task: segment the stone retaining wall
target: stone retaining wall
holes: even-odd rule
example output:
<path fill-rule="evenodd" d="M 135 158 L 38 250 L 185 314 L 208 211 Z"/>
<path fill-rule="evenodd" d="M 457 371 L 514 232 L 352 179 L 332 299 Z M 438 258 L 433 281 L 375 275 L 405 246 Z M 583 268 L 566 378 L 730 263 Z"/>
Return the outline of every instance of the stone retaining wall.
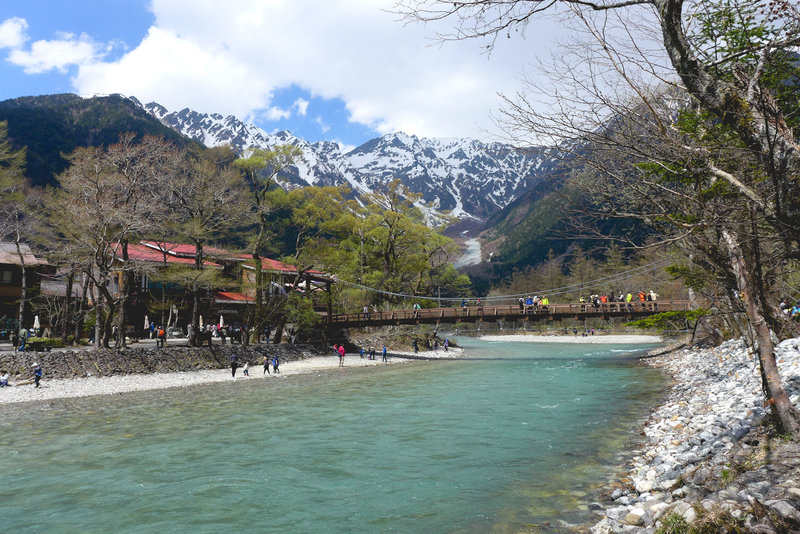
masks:
<path fill-rule="evenodd" d="M 271 359 L 277 353 L 282 363 L 298 360 L 325 353 L 320 346 L 279 344 L 275 345 L 233 346 L 194 347 L 178 346 L 160 349 L 131 346 L 119 350 L 115 349 L 60 351 L 39 353 L 29 352 L 12 352 L 0 354 L 0 367 L 8 372 L 14 380 L 28 378 L 32 375 L 32 363 L 40 363 L 48 379 L 119 375 L 124 374 L 173 372 L 223 368 L 229 366 L 231 352 L 236 352 L 241 363 L 248 361 L 253 366 L 262 364 L 265 355 Z"/>

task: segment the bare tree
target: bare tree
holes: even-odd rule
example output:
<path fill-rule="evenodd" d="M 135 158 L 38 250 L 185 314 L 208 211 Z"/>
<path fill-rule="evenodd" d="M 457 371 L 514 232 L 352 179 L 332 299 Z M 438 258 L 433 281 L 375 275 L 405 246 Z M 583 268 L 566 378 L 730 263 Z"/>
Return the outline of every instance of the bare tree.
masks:
<path fill-rule="evenodd" d="M 174 175 L 162 177 L 157 190 L 163 195 L 163 208 L 169 215 L 177 236 L 190 242 L 195 246 L 194 270 L 184 282 L 191 295 L 192 303 L 191 333 L 188 343 L 193 346 L 198 345 L 199 321 L 201 310 L 201 293 L 210 287 L 220 287 L 223 283 L 216 270 L 207 268 L 205 247 L 221 239 L 225 233 L 241 216 L 242 192 L 238 172 L 230 167 L 226 158 L 220 159 L 219 152 L 213 150 L 197 155 L 189 155 L 183 169 Z"/>
<path fill-rule="evenodd" d="M 459 2 L 411 0 L 399 3 L 398 9 L 410 20 L 455 20 L 455 29 L 442 39 L 481 38 L 490 50 L 498 37 L 524 29 L 543 12 L 558 12 L 570 26 L 589 38 L 564 49 L 550 71 L 555 98 L 549 111 L 539 111 L 537 86 L 508 98 L 501 120 L 512 136 L 555 140 L 562 150 L 580 158 L 593 169 L 591 187 L 599 199 L 617 199 L 598 211 L 608 217 L 638 217 L 662 231 L 669 242 L 691 243 L 698 261 L 710 266 L 730 289 L 734 301 L 740 301 L 755 335 L 766 397 L 781 430 L 799 435 L 800 421 L 783 387 L 775 360 L 772 332 L 777 321 L 769 298 L 777 264 L 800 257 L 800 235 L 795 228 L 800 212 L 800 148 L 798 144 L 797 67 L 790 50 L 800 44 L 800 17 L 796 5 L 784 0 L 729 0 L 714 2 L 686 2 L 682 0 L 562 1 L 470 0 Z"/>
<path fill-rule="evenodd" d="M 92 282 L 105 306 L 99 307 L 100 301 L 95 301 L 97 313 L 97 324 L 101 325 L 99 342 L 105 347 L 109 347 L 115 312 L 127 299 L 125 282 L 134 266 L 125 257 L 127 243 L 146 228 L 147 223 L 142 213 L 137 195 L 141 197 L 143 185 L 137 179 L 120 172 L 119 159 L 114 154 L 124 150 L 124 143 L 130 151 L 132 138 L 123 136 L 123 144 L 108 150 L 100 148 L 78 148 L 68 158 L 70 165 L 59 177 L 60 190 L 55 192 L 48 201 L 53 224 L 70 245 L 72 255 L 87 259 L 85 273 Z"/>

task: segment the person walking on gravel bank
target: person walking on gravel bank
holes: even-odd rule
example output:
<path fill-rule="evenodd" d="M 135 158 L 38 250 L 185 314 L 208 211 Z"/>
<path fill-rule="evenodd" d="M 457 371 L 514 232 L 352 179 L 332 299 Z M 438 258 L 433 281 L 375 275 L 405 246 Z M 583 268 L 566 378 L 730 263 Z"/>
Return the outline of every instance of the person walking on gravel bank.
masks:
<path fill-rule="evenodd" d="M 343 367 L 344 365 L 345 349 L 343 345 L 340 345 L 338 349 L 339 363 L 339 367 Z"/>
<path fill-rule="evenodd" d="M 269 364 L 270 364 L 268 356 L 264 356 L 263 369 L 263 374 L 270 374 L 269 368 Z"/>
<path fill-rule="evenodd" d="M 39 364 L 34 362 L 33 366 L 34 370 L 33 378 L 34 377 L 35 388 L 39 388 L 40 386 L 40 381 L 43 375 L 43 370 Z"/>
<path fill-rule="evenodd" d="M 232 353 L 230 357 L 230 366 L 231 368 L 232 378 L 235 378 L 236 371 L 238 366 L 238 356 L 236 353 Z"/>

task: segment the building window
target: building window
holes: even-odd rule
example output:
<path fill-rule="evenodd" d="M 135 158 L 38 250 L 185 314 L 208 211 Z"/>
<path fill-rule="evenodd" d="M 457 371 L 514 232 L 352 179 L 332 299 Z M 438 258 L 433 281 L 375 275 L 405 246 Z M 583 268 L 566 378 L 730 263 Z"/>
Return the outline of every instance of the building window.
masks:
<path fill-rule="evenodd" d="M 13 281 L 13 270 L 2 270 L 0 273 L 0 284 L 5 285 L 11 285 Z"/>

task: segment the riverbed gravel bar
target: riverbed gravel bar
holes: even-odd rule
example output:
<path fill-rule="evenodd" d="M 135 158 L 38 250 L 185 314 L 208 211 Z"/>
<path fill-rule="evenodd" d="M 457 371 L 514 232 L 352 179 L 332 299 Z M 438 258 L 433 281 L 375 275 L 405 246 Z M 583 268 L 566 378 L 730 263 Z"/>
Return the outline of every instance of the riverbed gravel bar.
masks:
<path fill-rule="evenodd" d="M 645 364 L 660 367 L 670 372 L 674 380 L 668 401 L 653 411 L 643 429 L 644 445 L 632 459 L 628 473 L 620 478 L 607 503 L 595 503 L 603 517 L 591 530 L 596 533 L 654 532 L 668 520 L 687 524 L 717 521 L 737 524 L 745 531 L 771 532 L 794 531 L 800 526 L 800 445 L 770 433 L 770 428 L 764 424 L 769 408 L 765 407 L 757 357 L 742 341 L 728 341 L 715 348 L 676 351 L 668 355 L 645 360 Z M 776 351 L 779 368 L 791 401 L 796 408 L 800 399 L 800 338 L 781 342 Z"/>

